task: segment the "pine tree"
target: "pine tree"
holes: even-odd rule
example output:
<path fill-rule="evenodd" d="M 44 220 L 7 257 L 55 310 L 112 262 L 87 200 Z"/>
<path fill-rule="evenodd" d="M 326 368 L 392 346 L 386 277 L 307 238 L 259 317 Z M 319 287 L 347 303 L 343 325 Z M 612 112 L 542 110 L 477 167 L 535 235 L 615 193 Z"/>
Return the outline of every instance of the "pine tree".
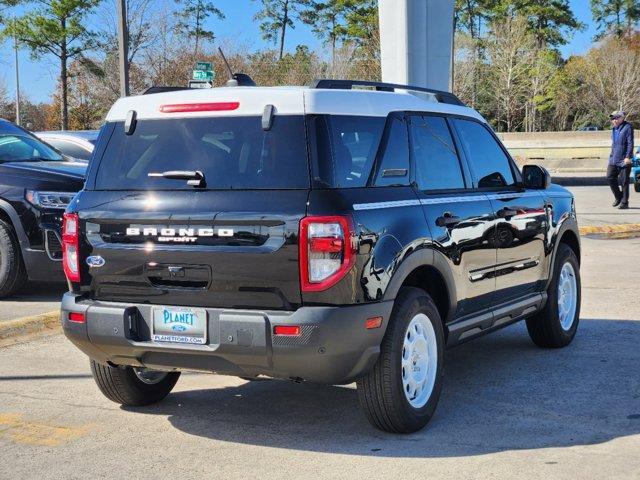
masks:
<path fill-rule="evenodd" d="M 335 61 L 336 49 L 344 19 L 343 15 L 344 9 L 340 4 L 339 0 L 312 0 L 306 9 L 302 11 L 300 16 L 303 22 L 311 26 L 315 35 L 331 45 L 332 59 L 332 63 Z"/>
<path fill-rule="evenodd" d="M 634 25 L 640 21 L 640 0 L 591 0 L 591 9 L 593 18 L 598 28 L 598 33 L 595 39 L 599 39 L 612 32 L 615 36 L 620 37 L 631 31 Z"/>
<path fill-rule="evenodd" d="M 28 48 L 35 59 L 47 55 L 52 55 L 58 59 L 60 66 L 61 104 L 61 125 L 63 130 L 68 129 L 68 64 L 74 58 L 78 58 L 96 46 L 95 34 L 87 28 L 86 18 L 100 2 L 100 0 L 39 0 L 36 7 L 23 15 L 9 22 L 3 32 L 4 36 L 17 38 L 20 43 Z"/>
<path fill-rule="evenodd" d="M 304 7 L 309 5 L 310 0 L 260 0 L 262 4 L 263 8 L 255 15 L 254 19 L 260 22 L 260 28 L 263 39 L 279 44 L 279 61 L 283 57 L 286 33 L 287 28 L 295 28 L 294 20 L 300 18 L 301 11 Z"/>
<path fill-rule="evenodd" d="M 503 16 L 516 14 L 526 18 L 529 30 L 535 37 L 538 48 L 556 47 L 567 44 L 572 32 L 583 29 L 584 25 L 578 21 L 570 7 L 568 0 L 503 0 L 492 8 L 494 18 Z"/>
<path fill-rule="evenodd" d="M 198 55 L 201 44 L 204 40 L 213 41 L 215 37 L 213 31 L 206 29 L 205 23 L 207 19 L 213 16 L 219 19 L 224 19 L 225 17 L 222 11 L 214 5 L 211 0 L 176 0 L 176 2 L 184 8 L 178 13 L 179 20 L 176 26 L 176 31 L 189 37 L 194 39 L 194 56 Z"/>

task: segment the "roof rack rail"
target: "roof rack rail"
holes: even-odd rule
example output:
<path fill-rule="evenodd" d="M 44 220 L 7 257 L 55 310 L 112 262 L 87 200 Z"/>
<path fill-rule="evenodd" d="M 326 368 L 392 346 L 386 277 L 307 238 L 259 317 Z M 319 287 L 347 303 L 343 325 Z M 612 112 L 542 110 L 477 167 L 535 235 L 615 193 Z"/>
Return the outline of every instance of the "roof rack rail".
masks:
<path fill-rule="evenodd" d="M 156 94 L 159 93 L 169 92 L 185 90 L 191 89 L 187 86 L 150 86 L 146 90 L 142 92 L 142 95 Z"/>
<path fill-rule="evenodd" d="M 321 89 L 353 89 L 353 87 L 373 87 L 377 91 L 393 92 L 397 89 L 428 93 L 433 95 L 439 103 L 443 103 L 461 106 L 467 106 L 457 96 L 449 92 L 422 87 L 385 83 L 381 82 L 357 80 L 331 79 L 315 79 L 310 88 Z"/>

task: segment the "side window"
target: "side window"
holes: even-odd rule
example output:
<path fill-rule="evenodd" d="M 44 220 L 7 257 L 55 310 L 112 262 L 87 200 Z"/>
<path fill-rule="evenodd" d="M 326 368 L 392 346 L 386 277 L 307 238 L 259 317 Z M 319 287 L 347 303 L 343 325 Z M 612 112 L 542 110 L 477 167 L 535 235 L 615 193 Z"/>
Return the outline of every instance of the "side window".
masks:
<path fill-rule="evenodd" d="M 65 154 L 77 158 L 87 160 L 91 157 L 91 153 L 74 143 L 66 140 L 52 139 L 47 142 Z"/>
<path fill-rule="evenodd" d="M 454 123 L 469 163 L 478 183 L 478 188 L 497 188 L 515 185 L 515 180 L 508 158 L 497 142 L 484 126 L 477 122 L 459 119 L 455 119 Z"/>
<path fill-rule="evenodd" d="M 381 159 L 375 181 L 375 186 L 409 185 L 409 147 L 407 127 L 405 121 L 397 118 L 393 118 L 390 125 L 384 153 Z"/>
<path fill-rule="evenodd" d="M 413 155 L 415 160 L 417 186 L 422 190 L 465 189 L 464 179 L 456 149 L 447 122 L 443 117 L 429 116 L 413 116 L 411 120 L 411 135 Z"/>

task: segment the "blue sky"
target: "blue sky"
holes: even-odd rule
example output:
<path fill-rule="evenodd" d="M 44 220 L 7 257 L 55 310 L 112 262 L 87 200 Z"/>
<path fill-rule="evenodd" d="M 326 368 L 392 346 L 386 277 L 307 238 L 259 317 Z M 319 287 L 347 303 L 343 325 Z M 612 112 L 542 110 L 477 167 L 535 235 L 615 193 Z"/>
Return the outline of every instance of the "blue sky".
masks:
<path fill-rule="evenodd" d="M 252 18 L 259 8 L 259 2 L 251 0 L 219 0 L 216 5 L 225 12 L 226 18 L 222 21 L 216 20 L 212 21 L 212 28 L 221 42 L 237 41 L 256 49 L 265 46 L 265 42 L 261 39 L 257 23 Z M 55 83 L 58 67 L 53 58 L 46 58 L 36 62 L 30 59 L 28 52 L 23 50 L 19 54 L 21 82 L 21 92 L 33 102 L 48 101 Z M 583 32 L 576 33 L 568 45 L 562 48 L 562 52 L 565 57 L 574 54 L 581 54 L 588 50 L 595 32 L 588 0 L 569 0 L 578 19 L 588 26 Z M 0 84 L 4 82 L 12 97 L 15 88 L 13 51 L 9 43 L 0 44 Z M 320 47 L 320 43 L 313 35 L 308 27 L 298 24 L 295 29 L 287 32 L 286 49 L 293 50 L 297 44 L 308 44 L 311 48 Z M 174 6 L 172 2 L 167 4 Z"/>

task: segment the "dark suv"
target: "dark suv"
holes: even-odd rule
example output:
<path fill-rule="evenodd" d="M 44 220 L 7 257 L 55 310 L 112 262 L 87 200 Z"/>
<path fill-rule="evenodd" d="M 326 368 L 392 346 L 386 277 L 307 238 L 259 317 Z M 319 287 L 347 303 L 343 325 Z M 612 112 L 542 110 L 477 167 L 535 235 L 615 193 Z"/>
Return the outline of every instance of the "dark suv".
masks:
<path fill-rule="evenodd" d="M 42 281 L 65 281 L 62 266 L 61 228 L 63 212 L 74 196 L 82 187 L 87 164 L 73 162 L 42 142 L 31 133 L 8 121 L 0 119 L 0 299 L 9 296 L 19 289 L 27 279 Z"/>
<path fill-rule="evenodd" d="M 551 184 L 547 171 L 532 165 L 521 173 L 483 118 L 450 94 L 420 88 L 363 82 L 319 81 L 312 89 L 243 87 L 177 91 L 121 99 L 112 107 L 98 141 L 84 189 L 66 211 L 63 233 L 64 264 L 71 290 L 62 300 L 62 320 L 66 336 L 91 358 L 91 367 L 98 386 L 111 401 L 136 407 L 159 401 L 171 391 L 182 370 L 201 370 L 250 378 L 259 375 L 332 384 L 357 383 L 359 399 L 369 420 L 381 430 L 410 433 L 424 426 L 433 415 L 442 387 L 444 349 L 524 319 L 532 339 L 541 347 L 564 347 L 572 341 L 578 326 L 580 305 L 579 238 L 573 198 L 566 189 Z"/>

